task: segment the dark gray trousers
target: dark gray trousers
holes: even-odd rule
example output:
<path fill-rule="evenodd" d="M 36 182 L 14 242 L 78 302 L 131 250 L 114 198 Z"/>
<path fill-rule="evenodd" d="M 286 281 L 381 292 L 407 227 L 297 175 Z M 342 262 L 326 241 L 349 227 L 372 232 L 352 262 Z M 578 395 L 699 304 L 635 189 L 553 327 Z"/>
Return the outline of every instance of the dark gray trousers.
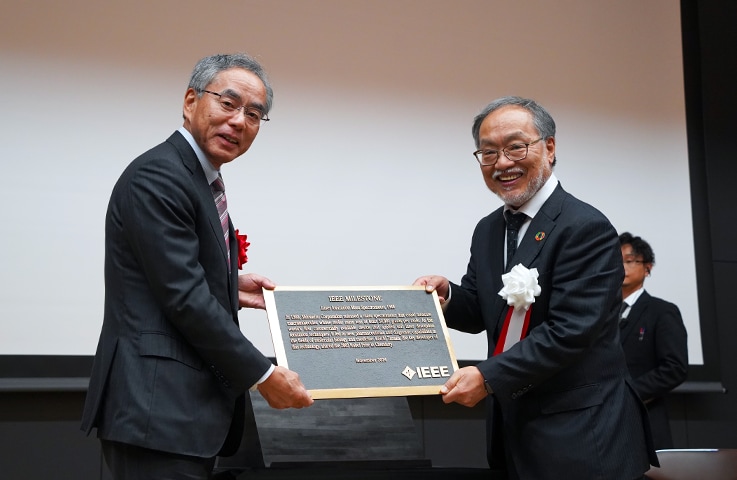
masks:
<path fill-rule="evenodd" d="M 211 480 L 216 458 L 205 458 L 174 454 L 111 441 L 101 440 L 103 455 L 114 480 Z"/>

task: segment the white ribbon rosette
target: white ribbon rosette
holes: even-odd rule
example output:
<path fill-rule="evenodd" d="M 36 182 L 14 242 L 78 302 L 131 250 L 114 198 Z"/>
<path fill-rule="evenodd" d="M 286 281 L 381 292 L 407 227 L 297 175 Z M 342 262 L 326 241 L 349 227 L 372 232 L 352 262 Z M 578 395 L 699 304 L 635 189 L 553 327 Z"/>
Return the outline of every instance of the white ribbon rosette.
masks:
<path fill-rule="evenodd" d="M 501 297 L 505 299 L 510 307 L 499 339 L 494 354 L 504 352 L 526 335 L 529 320 L 531 304 L 535 302 L 535 297 L 540 295 L 541 289 L 537 282 L 538 272 L 536 268 L 529 269 L 521 264 L 517 264 L 508 273 L 501 275 L 504 286 L 498 293 Z"/>
<path fill-rule="evenodd" d="M 507 301 L 508 305 L 512 306 L 516 309 L 522 308 L 526 311 L 531 304 L 535 302 L 535 297 L 541 293 L 541 287 L 537 284 L 538 272 L 536 268 L 529 269 L 521 264 L 517 264 L 510 272 L 502 275 L 502 279 L 504 286 L 498 294 Z"/>

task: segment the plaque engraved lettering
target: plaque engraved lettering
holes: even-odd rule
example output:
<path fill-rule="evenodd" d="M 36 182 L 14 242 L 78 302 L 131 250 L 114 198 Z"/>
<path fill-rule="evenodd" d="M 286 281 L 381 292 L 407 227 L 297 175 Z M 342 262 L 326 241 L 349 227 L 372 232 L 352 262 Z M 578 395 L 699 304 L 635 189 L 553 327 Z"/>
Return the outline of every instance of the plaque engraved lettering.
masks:
<path fill-rule="evenodd" d="M 438 394 L 440 388 L 458 367 L 436 293 L 428 294 L 421 285 L 395 287 L 277 287 L 274 291 L 264 290 L 268 317 L 277 363 L 297 372 L 314 398 L 346 398 Z"/>

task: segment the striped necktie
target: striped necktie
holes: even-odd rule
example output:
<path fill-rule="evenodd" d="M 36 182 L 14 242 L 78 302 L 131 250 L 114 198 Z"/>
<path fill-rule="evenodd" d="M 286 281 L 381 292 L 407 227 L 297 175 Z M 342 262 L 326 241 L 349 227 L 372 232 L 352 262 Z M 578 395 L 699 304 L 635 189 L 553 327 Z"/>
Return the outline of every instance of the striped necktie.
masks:
<path fill-rule="evenodd" d="M 221 176 L 220 175 L 212 182 L 211 186 L 220 221 L 226 245 L 228 269 L 230 269 L 229 224 L 229 218 L 227 210 L 227 200 L 225 194 L 224 183 Z"/>

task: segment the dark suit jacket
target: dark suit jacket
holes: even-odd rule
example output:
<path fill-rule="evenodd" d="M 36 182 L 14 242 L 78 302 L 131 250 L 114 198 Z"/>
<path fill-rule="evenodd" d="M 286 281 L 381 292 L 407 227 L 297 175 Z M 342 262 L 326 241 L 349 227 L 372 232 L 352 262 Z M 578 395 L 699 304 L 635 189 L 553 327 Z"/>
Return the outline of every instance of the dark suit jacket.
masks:
<path fill-rule="evenodd" d="M 657 459 L 653 450 L 645 408 L 629 382 L 623 353 L 618 341 L 618 319 L 623 271 L 620 248 L 616 231 L 601 213 L 567 193 L 559 185 L 531 222 L 511 263 L 538 269 L 541 292 L 532 307 L 528 336 L 503 353 L 480 362 L 478 366 L 495 393 L 486 398 L 490 409 L 488 417 L 489 459 L 492 468 L 508 469 L 510 478 L 535 479 L 631 479 L 640 477 Z M 501 208 L 479 221 L 473 235 L 469 265 L 460 286 L 452 284 L 450 301 L 445 312 L 446 323 L 453 328 L 471 333 L 487 331 L 490 356 L 509 307 L 498 293 L 502 288 L 505 225 Z"/>
<path fill-rule="evenodd" d="M 228 271 L 224 238 L 210 187 L 193 150 L 181 134 L 175 132 L 169 139 L 134 160 L 123 173 L 113 189 L 106 216 L 105 239 L 105 297 L 104 318 L 82 420 L 82 429 L 88 433 L 95 427 L 100 438 L 168 452 L 205 457 L 234 452 L 242 435 L 245 392 L 269 369 L 270 363 L 243 335 L 238 327 L 237 246 L 231 223 L 231 267 Z"/>
<path fill-rule="evenodd" d="M 650 296 L 645 290 L 632 307 L 627 317 L 620 325 L 620 339 L 635 389 L 648 408 L 656 449 L 673 448 L 665 395 L 685 380 L 688 366 L 687 333 L 679 309 L 675 304 Z"/>

